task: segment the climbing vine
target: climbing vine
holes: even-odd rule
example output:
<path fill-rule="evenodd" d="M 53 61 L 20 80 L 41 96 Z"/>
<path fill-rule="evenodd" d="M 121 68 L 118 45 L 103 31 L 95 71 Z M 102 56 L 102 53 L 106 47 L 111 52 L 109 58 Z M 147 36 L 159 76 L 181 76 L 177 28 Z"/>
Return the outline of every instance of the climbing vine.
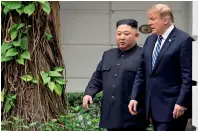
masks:
<path fill-rule="evenodd" d="M 60 43 L 56 25 L 55 13 L 51 8 L 53 2 L 43 1 L 1 1 L 2 11 L 2 35 L 1 52 L 2 72 L 4 80 L 4 87 L 1 93 L 1 99 L 3 103 L 2 109 L 3 119 L 7 120 L 11 119 L 15 116 L 20 119 L 26 119 L 22 122 L 26 124 L 34 121 L 45 122 L 52 118 L 57 118 L 57 115 L 64 114 L 67 107 L 65 93 L 65 86 L 66 82 L 62 73 L 65 71 L 64 63 L 60 49 Z M 54 10 L 56 11 L 60 4 L 54 3 L 55 7 Z M 36 130 L 36 127 L 30 127 L 35 130 Z"/>

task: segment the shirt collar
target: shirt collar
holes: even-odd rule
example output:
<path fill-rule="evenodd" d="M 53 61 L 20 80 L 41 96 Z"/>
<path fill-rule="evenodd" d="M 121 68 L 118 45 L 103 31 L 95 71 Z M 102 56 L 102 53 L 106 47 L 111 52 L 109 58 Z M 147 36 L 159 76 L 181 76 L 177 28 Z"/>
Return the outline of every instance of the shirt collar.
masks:
<path fill-rule="evenodd" d="M 174 28 L 174 25 L 173 24 L 160 36 L 164 37 L 162 38 L 166 40 L 169 35 Z"/>
<path fill-rule="evenodd" d="M 133 53 L 133 49 L 134 51 L 137 47 L 137 45 L 136 43 L 133 47 L 125 51 L 123 51 L 118 48 L 118 54 L 117 52 L 118 58 L 122 56 L 123 54 L 125 58 L 127 55 L 128 57 L 128 53 L 129 55 L 132 51 Z"/>

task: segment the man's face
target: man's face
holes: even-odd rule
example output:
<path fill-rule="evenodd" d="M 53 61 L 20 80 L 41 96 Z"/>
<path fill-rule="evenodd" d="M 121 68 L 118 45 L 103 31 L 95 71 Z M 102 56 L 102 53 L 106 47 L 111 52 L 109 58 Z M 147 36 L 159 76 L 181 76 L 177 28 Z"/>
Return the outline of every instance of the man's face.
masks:
<path fill-rule="evenodd" d="M 119 49 L 120 48 L 122 50 L 127 50 L 129 49 L 135 44 L 138 37 L 138 34 L 135 28 L 134 30 L 131 26 L 123 24 L 123 25 L 118 26 L 117 30 L 116 31 L 116 41 Z"/>
<path fill-rule="evenodd" d="M 166 19 L 161 17 L 159 12 L 155 11 L 153 12 L 148 13 L 148 23 L 150 26 L 152 30 L 153 35 L 154 34 L 161 35 L 165 32 L 165 25 L 167 24 L 167 20 L 164 20 Z"/>

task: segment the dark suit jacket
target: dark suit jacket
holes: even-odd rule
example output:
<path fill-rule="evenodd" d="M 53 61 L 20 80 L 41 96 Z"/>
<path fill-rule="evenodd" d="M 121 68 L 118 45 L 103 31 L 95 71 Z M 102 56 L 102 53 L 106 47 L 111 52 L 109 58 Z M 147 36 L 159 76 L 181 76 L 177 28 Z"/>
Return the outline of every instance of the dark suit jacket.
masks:
<path fill-rule="evenodd" d="M 88 84 L 85 91 L 85 95 L 91 95 L 93 98 L 98 92 L 103 91 L 103 95 L 101 105 L 101 113 L 100 122 L 99 126 L 103 128 L 129 128 L 136 125 L 142 128 L 146 126 L 146 121 L 145 117 L 144 104 L 140 104 L 140 106 L 138 109 L 138 115 L 136 116 L 131 115 L 128 109 L 128 104 L 130 99 L 133 83 L 135 79 L 136 72 L 139 66 L 142 48 L 136 45 L 131 49 L 127 51 L 123 52 L 116 48 L 104 52 L 101 62 L 98 64 L 97 68 Z"/>
<path fill-rule="evenodd" d="M 145 92 L 143 91 L 146 90 L 146 113 L 148 118 L 149 111 L 150 107 L 152 111 L 152 116 L 156 121 L 163 122 L 171 121 L 173 118 L 173 112 L 175 104 L 177 104 L 187 108 L 186 114 L 187 112 L 190 117 L 192 110 L 192 51 L 192 44 L 193 38 L 186 33 L 182 31 L 175 27 L 169 35 L 160 51 L 160 52 L 156 61 L 154 69 L 152 71 L 152 55 L 155 43 L 157 39 L 157 35 L 152 34 L 146 38 L 145 44 L 143 48 L 142 56 L 142 60 L 139 69 L 138 69 L 132 92 L 131 99 L 138 100 L 141 96 L 141 92 Z"/>

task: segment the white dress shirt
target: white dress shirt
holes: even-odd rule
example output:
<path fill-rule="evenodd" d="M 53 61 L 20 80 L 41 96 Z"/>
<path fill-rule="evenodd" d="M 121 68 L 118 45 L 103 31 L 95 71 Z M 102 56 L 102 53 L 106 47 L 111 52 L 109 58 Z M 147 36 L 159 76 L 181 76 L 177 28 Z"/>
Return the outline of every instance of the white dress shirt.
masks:
<path fill-rule="evenodd" d="M 173 23 L 161 36 L 163 37 L 162 40 L 161 46 L 160 47 L 160 51 L 165 41 L 171 32 L 174 28 L 174 27 Z M 153 54 L 157 46 L 157 40 L 158 40 L 157 38 L 153 52 Z M 159 36 L 158 35 L 158 37 L 159 37 Z"/>

